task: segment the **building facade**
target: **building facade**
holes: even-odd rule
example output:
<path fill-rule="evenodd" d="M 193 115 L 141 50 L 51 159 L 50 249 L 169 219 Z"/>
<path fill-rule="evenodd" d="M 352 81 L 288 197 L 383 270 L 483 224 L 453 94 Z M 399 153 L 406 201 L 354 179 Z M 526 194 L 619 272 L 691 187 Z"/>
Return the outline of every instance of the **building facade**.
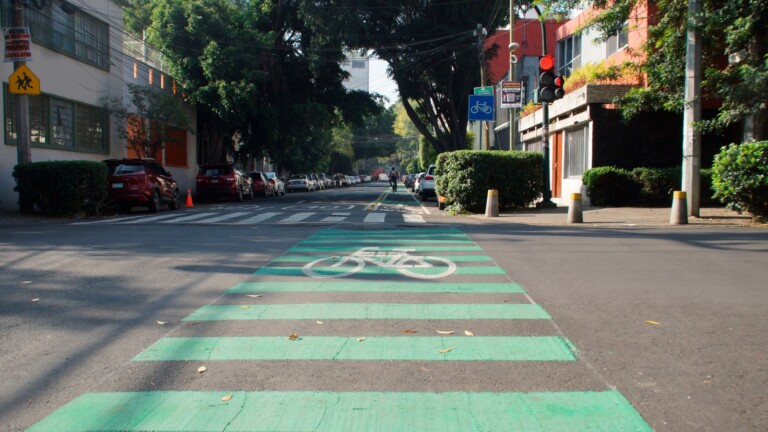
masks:
<path fill-rule="evenodd" d="M 56 160 L 85 160 L 98 161 L 131 156 L 115 125 L 116 118 L 112 117 L 104 106 L 104 98 L 127 98 L 127 83 L 151 85 L 171 89 L 172 80 L 158 69 L 141 62 L 124 51 L 123 11 L 116 1 L 108 0 L 80 0 L 75 3 L 63 0 L 49 0 L 36 2 L 25 2 L 24 24 L 30 29 L 33 59 L 26 64 L 40 80 L 41 96 L 29 96 L 29 118 L 32 162 Z M 0 147 L 0 209 L 18 209 L 18 198 L 12 173 L 17 161 L 16 122 L 14 114 L 13 99 L 8 90 L 8 79 L 14 70 L 13 63 L 3 63 L 0 67 L 0 74 L 3 78 L 3 103 L 0 111 L 3 121 L 2 143 Z M 179 149 L 164 152 L 162 159 L 182 187 L 193 186 L 196 171 L 194 135 L 186 131 Z M 1 11 L 3 26 L 8 27 L 12 24 L 12 10 L 5 1 Z M 194 112 L 190 108 L 192 122 L 194 131 Z"/>

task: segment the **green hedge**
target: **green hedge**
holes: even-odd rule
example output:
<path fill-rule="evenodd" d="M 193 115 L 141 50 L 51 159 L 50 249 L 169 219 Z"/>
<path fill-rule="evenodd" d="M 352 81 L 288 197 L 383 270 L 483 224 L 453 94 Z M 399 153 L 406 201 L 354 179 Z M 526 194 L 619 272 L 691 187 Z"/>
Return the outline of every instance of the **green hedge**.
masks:
<path fill-rule="evenodd" d="M 22 211 L 30 211 L 36 204 L 46 216 L 69 216 L 83 212 L 93 214 L 106 198 L 107 184 L 107 168 L 104 163 L 88 161 L 47 161 L 14 166 L 13 174 L 17 184 L 15 190 L 19 192 L 19 203 Z"/>
<path fill-rule="evenodd" d="M 636 168 L 631 171 L 610 166 L 593 168 L 585 172 L 582 178 L 592 205 L 601 207 L 633 205 L 651 207 L 657 207 L 670 206 L 672 202 L 672 192 L 681 189 L 681 167 L 665 168 Z M 700 175 L 700 206 L 719 206 L 719 202 L 713 198 L 714 192 L 712 188 L 711 171 L 703 168 Z"/>
<path fill-rule="evenodd" d="M 437 168 L 438 178 L 435 192 L 447 198 L 447 205 L 456 210 L 480 213 L 485 211 L 488 189 L 499 189 L 499 208 L 527 207 L 536 201 L 542 194 L 542 155 L 534 152 L 508 151 L 484 151 L 463 150 L 440 154 L 437 159 Z"/>
<path fill-rule="evenodd" d="M 715 158 L 712 169 L 712 186 L 716 193 L 716 197 L 722 201 L 730 208 L 739 212 L 748 211 L 755 218 L 768 218 L 768 141 L 738 144 L 732 144 L 723 148 Z"/>

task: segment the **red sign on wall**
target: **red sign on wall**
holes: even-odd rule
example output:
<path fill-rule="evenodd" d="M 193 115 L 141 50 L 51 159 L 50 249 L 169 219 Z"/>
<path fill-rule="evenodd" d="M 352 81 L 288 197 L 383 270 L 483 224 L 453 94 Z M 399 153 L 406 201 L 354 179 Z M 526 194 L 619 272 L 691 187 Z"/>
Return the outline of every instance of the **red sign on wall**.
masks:
<path fill-rule="evenodd" d="M 32 61 L 31 42 L 29 28 L 25 27 L 9 27 L 3 29 L 5 44 L 5 51 L 4 62 L 27 61 Z"/>

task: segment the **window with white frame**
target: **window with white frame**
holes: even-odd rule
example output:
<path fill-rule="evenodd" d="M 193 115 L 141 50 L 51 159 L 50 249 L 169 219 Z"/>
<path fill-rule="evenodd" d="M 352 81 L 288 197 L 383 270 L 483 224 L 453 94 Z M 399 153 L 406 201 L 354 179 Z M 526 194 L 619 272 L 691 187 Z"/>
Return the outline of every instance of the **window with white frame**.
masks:
<path fill-rule="evenodd" d="M 628 46 L 628 33 L 629 23 L 625 22 L 620 30 L 607 39 L 607 57 L 618 51 Z"/>
<path fill-rule="evenodd" d="M 580 128 L 566 131 L 565 160 L 566 158 L 565 169 L 565 177 L 580 177 L 587 168 L 588 154 L 588 128 L 585 126 Z"/>
<path fill-rule="evenodd" d="M 557 42 L 557 51 L 558 71 L 561 76 L 570 76 L 572 70 L 580 67 L 581 63 L 581 34 L 573 34 Z"/>

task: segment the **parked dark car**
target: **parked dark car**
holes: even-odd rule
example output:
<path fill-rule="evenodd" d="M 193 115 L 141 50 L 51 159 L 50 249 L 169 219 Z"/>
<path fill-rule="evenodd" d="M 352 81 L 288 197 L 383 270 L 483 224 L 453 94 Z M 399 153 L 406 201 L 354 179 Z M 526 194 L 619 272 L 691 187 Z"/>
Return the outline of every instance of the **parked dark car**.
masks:
<path fill-rule="evenodd" d="M 247 174 L 251 180 L 252 185 L 252 193 L 259 196 L 264 197 L 268 196 L 273 197 L 275 196 L 274 186 L 264 174 L 260 172 L 251 172 Z"/>
<path fill-rule="evenodd" d="M 181 207 L 181 196 L 176 182 L 168 172 L 155 159 L 110 159 L 104 161 L 108 168 L 108 183 L 107 190 L 109 202 L 118 206 L 123 212 L 128 212 L 135 206 L 146 206 L 150 212 L 158 212 L 161 205 L 166 203 L 172 211 Z"/>
<path fill-rule="evenodd" d="M 196 188 L 199 201 L 215 198 L 234 198 L 241 202 L 246 196 L 253 199 L 253 192 L 251 186 L 251 180 L 239 166 L 232 164 L 217 164 L 213 165 L 205 165 L 201 167 L 196 178 Z"/>

